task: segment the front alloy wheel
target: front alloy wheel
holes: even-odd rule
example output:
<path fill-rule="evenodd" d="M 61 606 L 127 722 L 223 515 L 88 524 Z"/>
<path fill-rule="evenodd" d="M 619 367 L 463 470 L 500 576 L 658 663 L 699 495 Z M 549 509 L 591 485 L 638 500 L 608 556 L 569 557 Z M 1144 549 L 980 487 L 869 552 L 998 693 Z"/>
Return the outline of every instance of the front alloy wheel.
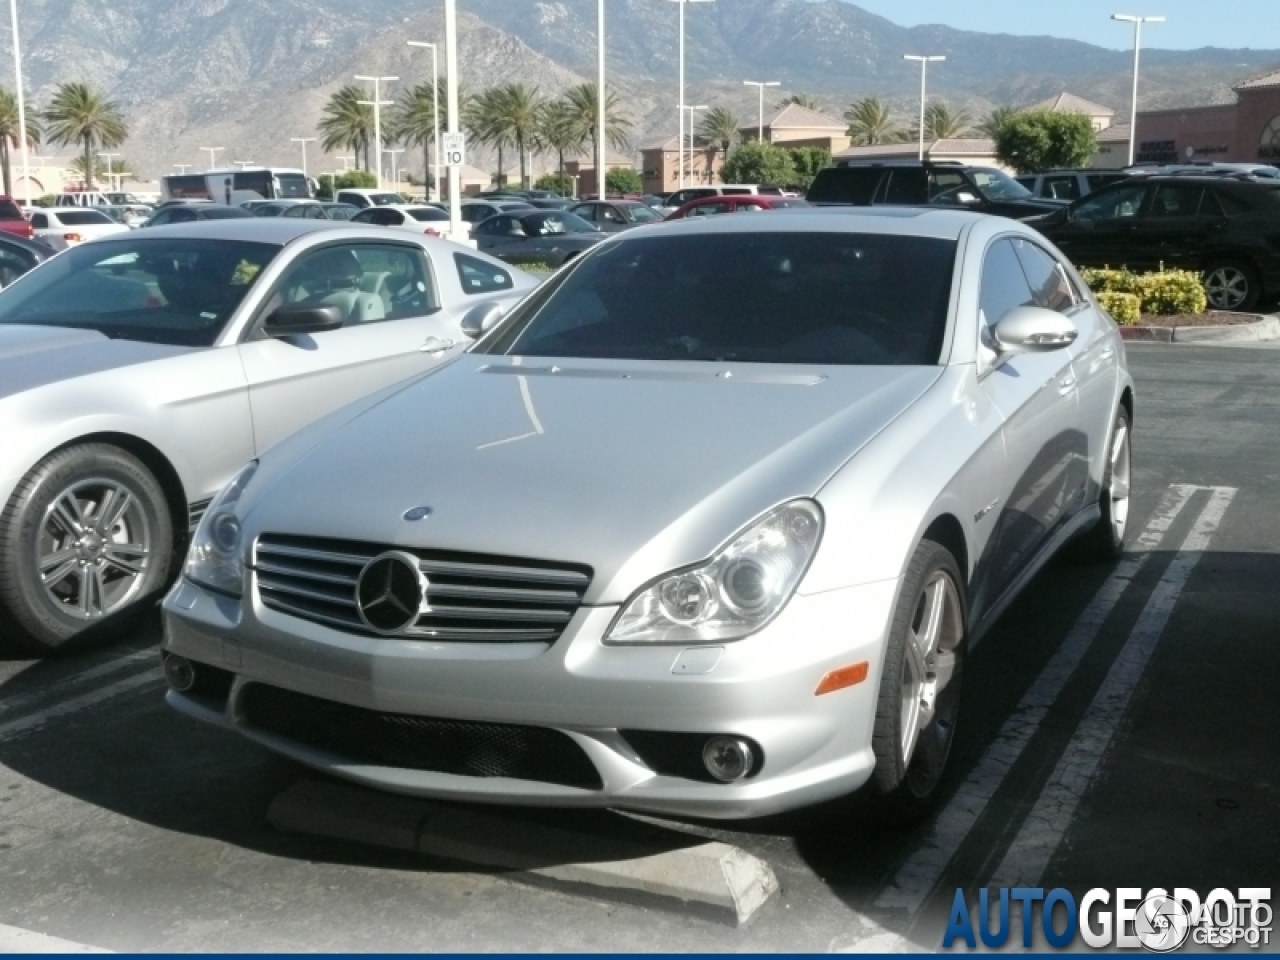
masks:
<path fill-rule="evenodd" d="M 1217 265 L 1207 271 L 1205 279 L 1205 289 L 1210 308 L 1226 311 L 1238 311 L 1251 309 L 1257 301 L 1259 291 L 1251 271 L 1244 264 L 1227 263 Z"/>

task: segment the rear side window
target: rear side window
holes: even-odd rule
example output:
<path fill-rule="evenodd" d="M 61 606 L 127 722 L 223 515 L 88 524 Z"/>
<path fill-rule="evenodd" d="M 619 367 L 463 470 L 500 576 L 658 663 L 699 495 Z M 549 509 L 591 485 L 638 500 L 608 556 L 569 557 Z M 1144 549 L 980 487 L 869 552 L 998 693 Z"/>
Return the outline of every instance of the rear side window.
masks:
<path fill-rule="evenodd" d="M 47 215 L 40 213 L 35 213 L 31 219 L 31 224 L 34 229 L 47 229 L 49 225 Z"/>
<path fill-rule="evenodd" d="M 728 196 L 736 196 L 751 195 L 752 191 L 746 188 L 724 188 L 721 194 Z"/>
<path fill-rule="evenodd" d="M 846 204 L 861 206 L 869 206 L 884 172 L 876 168 L 843 167 L 825 169 L 819 172 L 806 196 L 810 203 Z"/>
<path fill-rule="evenodd" d="M 465 294 L 474 295 L 511 291 L 514 285 L 511 273 L 489 262 L 465 254 L 455 253 L 454 258 L 462 288 Z"/>
<path fill-rule="evenodd" d="M 410 217 L 416 221 L 423 222 L 439 222 L 449 220 L 449 215 L 443 211 L 433 208 L 422 208 L 408 211 Z"/>
<path fill-rule="evenodd" d="M 59 211 L 58 216 L 63 225 L 70 226 L 80 226 L 110 224 L 114 222 L 103 213 L 93 210 L 75 210 L 71 211 Z"/>
<path fill-rule="evenodd" d="M 1078 179 L 1073 174 L 1072 175 L 1058 176 L 1045 177 L 1044 182 L 1043 195 L 1054 199 L 1073 200 L 1078 199 L 1081 195 Z"/>
<path fill-rule="evenodd" d="M 928 186 L 926 172 L 922 169 L 900 169 L 891 171 L 888 182 L 877 202 L 893 205 L 910 205 L 926 203 L 928 198 Z"/>

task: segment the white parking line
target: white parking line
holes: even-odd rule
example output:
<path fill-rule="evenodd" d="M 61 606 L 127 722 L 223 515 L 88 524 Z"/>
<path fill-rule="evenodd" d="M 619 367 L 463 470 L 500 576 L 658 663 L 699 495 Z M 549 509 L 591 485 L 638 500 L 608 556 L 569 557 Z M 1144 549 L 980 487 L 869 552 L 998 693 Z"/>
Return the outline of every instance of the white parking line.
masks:
<path fill-rule="evenodd" d="M 990 886 L 1037 886 L 1091 782 L 1130 703 L 1134 691 L 1164 631 L 1177 600 L 1210 543 L 1237 491 L 1232 488 L 1211 488 L 1209 501 L 1157 586 L 1033 808 L 991 880 Z"/>
<path fill-rule="evenodd" d="M 32 692 L 6 698 L 0 705 L 0 716 L 19 712 L 32 704 L 109 675 L 141 662 L 158 660 L 158 652 L 153 648 L 124 656 L 62 679 Z"/>
<path fill-rule="evenodd" d="M 936 818 L 932 830 L 901 866 L 890 883 L 874 901 L 875 908 L 904 909 L 913 915 L 919 910 L 1013 766 L 1040 727 L 1043 720 L 1095 640 L 1109 615 L 1197 489 L 1189 485 L 1171 485 L 1159 502 L 1150 521 L 1132 548 L 1132 554 L 1120 563 L 1098 591 L 959 789 Z"/>
<path fill-rule="evenodd" d="M 163 671 L 158 667 L 119 681 L 113 684 L 60 703 L 47 709 L 4 723 L 0 725 L 0 742 L 39 727 L 50 720 L 72 714 L 106 700 L 160 680 Z"/>
<path fill-rule="evenodd" d="M 61 954 L 84 953 L 110 953 L 110 951 L 6 925 L 0 924 L 0 954 Z"/>

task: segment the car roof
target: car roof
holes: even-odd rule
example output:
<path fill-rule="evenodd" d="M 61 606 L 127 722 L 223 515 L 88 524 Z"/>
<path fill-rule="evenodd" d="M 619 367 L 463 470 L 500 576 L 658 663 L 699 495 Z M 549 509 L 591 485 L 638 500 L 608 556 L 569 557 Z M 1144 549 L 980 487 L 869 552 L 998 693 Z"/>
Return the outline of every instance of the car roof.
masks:
<path fill-rule="evenodd" d="M 311 233 L 334 229 L 329 221 L 292 218 L 244 217 L 173 224 L 150 227 L 139 233 L 143 236 L 151 236 L 177 238 L 235 240 L 283 245 Z"/>
<path fill-rule="evenodd" d="M 781 208 L 768 217 L 730 216 L 689 218 L 638 227 L 617 236 L 627 238 L 649 236 L 675 230 L 703 234 L 800 231 L 883 234 L 957 240 L 973 224 L 998 218 L 1012 226 L 1017 222 L 966 211 L 934 209 L 923 207 L 889 207 L 807 206 Z"/>

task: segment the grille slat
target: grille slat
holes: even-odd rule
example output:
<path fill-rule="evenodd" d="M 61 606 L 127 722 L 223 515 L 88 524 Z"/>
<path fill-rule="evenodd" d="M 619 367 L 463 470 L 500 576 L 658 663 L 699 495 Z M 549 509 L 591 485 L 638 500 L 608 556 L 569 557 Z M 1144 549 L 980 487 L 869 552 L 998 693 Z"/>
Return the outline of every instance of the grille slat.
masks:
<path fill-rule="evenodd" d="M 589 790 L 600 790 L 604 784 L 592 761 L 570 736 L 553 729 L 496 723 L 452 720 L 380 712 L 329 701 L 258 683 L 246 685 L 238 706 L 249 726 L 360 763 L 481 778 L 497 777 L 557 784 Z"/>
<path fill-rule="evenodd" d="M 451 642 L 511 643 L 526 642 L 555 643 L 578 609 L 593 576 L 590 568 L 537 560 L 389 547 L 357 542 L 265 534 L 256 542 L 254 565 L 260 598 L 266 607 L 294 616 L 364 634 L 372 634 L 358 612 L 357 587 L 360 573 L 371 560 L 392 549 L 415 556 L 428 585 L 422 614 L 402 635 Z"/>

